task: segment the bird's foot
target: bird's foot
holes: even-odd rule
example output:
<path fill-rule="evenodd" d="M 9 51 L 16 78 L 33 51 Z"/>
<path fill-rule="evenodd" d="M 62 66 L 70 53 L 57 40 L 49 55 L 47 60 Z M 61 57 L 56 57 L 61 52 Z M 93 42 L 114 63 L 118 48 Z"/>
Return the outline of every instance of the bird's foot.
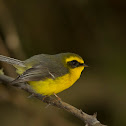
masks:
<path fill-rule="evenodd" d="M 57 95 L 54 93 L 53 93 L 55 97 L 56 97 L 59 102 L 61 102 L 61 98 Z"/>

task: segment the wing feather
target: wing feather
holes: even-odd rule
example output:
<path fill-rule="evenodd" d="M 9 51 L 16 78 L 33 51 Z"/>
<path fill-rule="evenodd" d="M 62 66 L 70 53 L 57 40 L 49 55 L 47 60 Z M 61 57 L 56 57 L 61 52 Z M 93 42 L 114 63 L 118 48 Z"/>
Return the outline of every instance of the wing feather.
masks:
<path fill-rule="evenodd" d="M 37 81 L 47 79 L 45 78 L 50 78 L 54 79 L 55 74 L 54 76 L 53 73 L 51 73 L 48 69 L 48 68 L 40 66 L 35 66 L 33 67 L 28 69 L 22 74 L 17 77 L 12 83 L 26 82 L 29 81 Z"/>
<path fill-rule="evenodd" d="M 60 76 L 63 76 L 65 74 L 68 73 L 68 69 L 66 67 L 65 68 L 62 62 L 61 63 L 59 59 L 56 59 L 56 57 L 53 59 L 49 57 L 49 58 L 48 57 L 44 57 L 44 55 L 42 55 L 42 57 L 39 57 L 40 61 L 38 61 L 38 57 L 37 60 L 33 59 L 33 61 L 32 61 L 34 65 L 32 66 L 33 67 L 26 70 L 24 73 L 18 76 L 12 83 L 27 82 L 27 81 L 40 81 L 40 80 L 44 80 L 48 78 L 54 79 Z M 25 63 L 27 67 L 27 64 L 31 63 L 32 58 L 31 60 L 27 60 L 27 61 L 25 61 Z M 36 62 L 33 62 L 33 61 L 36 61 Z M 46 58 L 44 59 L 44 58 Z M 40 55 L 41 56 L 41 55 Z M 41 58 L 42 58 L 42 59 Z M 55 60 L 54 60 L 55 59 Z M 37 63 L 37 64 L 36 64 Z"/>

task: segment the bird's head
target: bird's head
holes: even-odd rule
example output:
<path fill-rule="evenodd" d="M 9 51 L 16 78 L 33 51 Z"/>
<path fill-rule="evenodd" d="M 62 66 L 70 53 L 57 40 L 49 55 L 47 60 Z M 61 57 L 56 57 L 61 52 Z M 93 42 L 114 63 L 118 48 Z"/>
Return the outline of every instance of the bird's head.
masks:
<path fill-rule="evenodd" d="M 78 55 L 74 53 L 65 53 L 64 52 L 63 57 L 64 66 L 68 68 L 70 73 L 74 76 L 78 78 L 80 77 L 82 70 L 83 72 L 84 67 L 88 67 L 84 62 L 84 60 Z"/>

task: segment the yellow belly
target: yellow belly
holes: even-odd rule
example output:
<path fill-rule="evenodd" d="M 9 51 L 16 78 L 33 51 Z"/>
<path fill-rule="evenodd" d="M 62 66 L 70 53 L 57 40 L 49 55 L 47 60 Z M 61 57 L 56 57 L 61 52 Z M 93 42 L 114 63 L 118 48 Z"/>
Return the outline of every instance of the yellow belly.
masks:
<path fill-rule="evenodd" d="M 56 94 L 70 87 L 79 79 L 81 72 L 84 68 L 85 67 L 81 67 L 77 68 L 73 68 L 75 69 L 69 71 L 69 73 L 63 76 L 59 77 L 58 77 L 55 79 L 49 79 L 47 78 L 46 80 L 42 81 L 30 81 L 28 82 L 29 84 L 35 92 L 43 95 L 53 95 L 54 93 Z M 25 70 L 19 67 L 18 66 L 17 72 L 18 74 L 22 74 Z"/>
<path fill-rule="evenodd" d="M 53 95 L 54 93 L 56 94 L 68 88 L 74 84 L 77 79 L 74 78 L 74 79 L 69 76 L 71 75 L 67 74 L 61 77 L 59 77 L 53 80 L 54 79 L 47 79 L 43 81 L 32 81 L 28 82 L 32 88 L 36 93 L 39 93 L 43 95 Z"/>

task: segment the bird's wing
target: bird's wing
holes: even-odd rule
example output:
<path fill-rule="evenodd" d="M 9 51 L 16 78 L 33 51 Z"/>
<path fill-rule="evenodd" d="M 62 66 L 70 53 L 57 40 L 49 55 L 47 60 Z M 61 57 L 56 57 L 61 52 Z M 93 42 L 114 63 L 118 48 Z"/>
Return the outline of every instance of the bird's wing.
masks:
<path fill-rule="evenodd" d="M 12 84 L 21 82 L 34 81 L 45 80 L 47 78 L 55 79 L 55 76 L 56 78 L 58 74 L 53 71 L 50 71 L 48 68 L 41 65 L 37 65 L 33 67 L 26 70 L 24 73 L 20 75 L 11 83 L 14 83 Z"/>

